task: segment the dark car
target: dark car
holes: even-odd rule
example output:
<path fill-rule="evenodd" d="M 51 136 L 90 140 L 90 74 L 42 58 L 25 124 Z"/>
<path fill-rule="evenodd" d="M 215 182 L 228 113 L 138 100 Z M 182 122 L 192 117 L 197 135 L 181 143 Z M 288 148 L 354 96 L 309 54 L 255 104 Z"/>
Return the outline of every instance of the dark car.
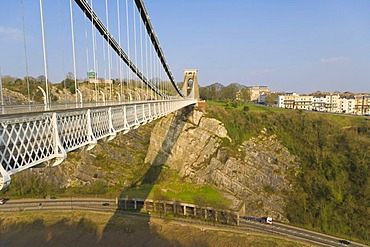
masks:
<path fill-rule="evenodd" d="M 103 203 L 102 206 L 109 206 L 109 203 L 105 202 L 107 203 Z"/>
<path fill-rule="evenodd" d="M 339 240 L 339 242 L 343 244 L 348 245 L 350 244 L 350 242 L 346 240 Z"/>
<path fill-rule="evenodd" d="M 56 199 L 56 197 L 55 196 L 51 196 L 50 199 Z"/>

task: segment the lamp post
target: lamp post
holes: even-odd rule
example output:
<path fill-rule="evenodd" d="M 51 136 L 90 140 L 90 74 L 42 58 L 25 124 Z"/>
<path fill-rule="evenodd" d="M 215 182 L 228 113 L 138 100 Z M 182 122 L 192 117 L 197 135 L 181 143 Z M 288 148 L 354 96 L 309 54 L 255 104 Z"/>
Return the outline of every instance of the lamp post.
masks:
<path fill-rule="evenodd" d="M 101 91 L 101 93 L 103 97 L 103 102 L 105 106 L 105 96 L 104 92 Z"/>
<path fill-rule="evenodd" d="M 80 90 L 78 89 L 76 89 L 76 91 L 80 97 L 80 106 L 82 109 L 83 105 L 82 94 Z M 77 106 L 77 101 L 76 103 L 76 108 Z"/>
<path fill-rule="evenodd" d="M 48 110 L 47 101 L 47 94 L 46 94 L 44 89 L 39 86 L 38 87 L 41 91 L 43 95 L 44 101 L 44 108 L 46 112 Z"/>

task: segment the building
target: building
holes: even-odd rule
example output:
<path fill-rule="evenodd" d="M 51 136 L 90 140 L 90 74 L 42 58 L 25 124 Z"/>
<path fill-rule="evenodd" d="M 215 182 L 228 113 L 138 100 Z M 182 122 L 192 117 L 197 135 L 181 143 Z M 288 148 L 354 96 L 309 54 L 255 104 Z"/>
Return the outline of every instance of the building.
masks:
<path fill-rule="evenodd" d="M 319 97 L 315 96 L 313 97 L 312 106 L 312 110 L 317 111 L 325 111 L 326 108 L 325 105 L 326 100 L 325 97 Z"/>
<path fill-rule="evenodd" d="M 340 112 L 339 103 L 339 98 L 340 98 L 339 94 L 334 94 L 336 95 L 330 94 L 325 96 L 325 111 L 327 112 L 331 112 L 336 113 Z"/>
<path fill-rule="evenodd" d="M 251 101 L 258 101 L 259 95 L 263 93 L 266 94 L 268 94 L 270 92 L 267 86 L 252 86 L 248 87 L 250 91 L 251 95 Z"/>
<path fill-rule="evenodd" d="M 370 95 L 359 95 L 355 96 L 355 106 L 354 108 L 355 114 L 360 115 L 370 115 Z"/>
<path fill-rule="evenodd" d="M 333 94 L 316 96 L 306 95 L 299 95 L 295 93 L 289 93 L 278 96 L 278 107 L 282 108 L 293 109 L 309 110 L 325 112 L 337 113 L 341 113 L 363 115 L 370 115 L 370 95 L 358 95 L 351 98 L 341 98 L 339 94 Z"/>
<path fill-rule="evenodd" d="M 309 110 L 313 110 L 312 109 L 313 96 L 307 95 L 301 95 L 303 96 L 297 95 L 295 102 L 295 109 Z"/>
<path fill-rule="evenodd" d="M 283 108 L 292 109 L 296 109 L 295 106 L 296 106 L 295 101 L 296 101 L 296 97 L 299 97 L 299 95 L 295 93 L 286 93 L 286 94 L 278 96 L 278 107 Z"/>
<path fill-rule="evenodd" d="M 265 104 L 266 102 L 266 100 L 267 94 L 263 92 L 258 96 L 257 102 L 260 103 Z"/>
<path fill-rule="evenodd" d="M 355 99 L 353 98 L 348 99 L 346 98 L 340 98 L 339 101 L 339 105 L 338 107 L 340 111 L 338 112 L 342 113 L 349 114 L 354 114 L 355 112 Z"/>

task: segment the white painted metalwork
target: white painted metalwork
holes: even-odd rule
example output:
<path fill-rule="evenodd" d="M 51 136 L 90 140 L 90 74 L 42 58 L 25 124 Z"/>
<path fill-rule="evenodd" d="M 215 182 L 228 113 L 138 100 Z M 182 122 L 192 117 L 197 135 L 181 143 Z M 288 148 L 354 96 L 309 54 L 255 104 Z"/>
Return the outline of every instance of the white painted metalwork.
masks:
<path fill-rule="evenodd" d="M 0 190 L 9 186 L 11 178 L 10 176 L 16 173 L 42 163 L 47 163 L 52 166 L 60 164 L 67 157 L 67 153 L 77 149 L 85 147 L 89 150 L 95 146 L 98 140 L 105 139 L 110 140 L 114 138 L 119 132 L 126 133 L 131 130 L 186 106 L 196 104 L 197 100 L 186 99 L 184 100 L 172 100 L 146 101 L 127 104 L 99 107 L 88 109 L 74 109 L 50 112 L 28 113 L 13 115 L 6 115 L 0 116 Z"/>

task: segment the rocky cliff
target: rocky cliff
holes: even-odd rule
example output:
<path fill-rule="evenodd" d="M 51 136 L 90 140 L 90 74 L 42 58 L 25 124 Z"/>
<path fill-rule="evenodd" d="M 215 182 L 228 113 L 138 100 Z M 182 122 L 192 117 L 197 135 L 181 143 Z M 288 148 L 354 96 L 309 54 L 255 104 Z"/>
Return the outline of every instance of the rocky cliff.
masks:
<path fill-rule="evenodd" d="M 297 159 L 289 153 L 287 149 L 281 145 L 275 136 L 268 136 L 265 130 L 260 130 L 259 135 L 237 146 L 233 144 L 222 122 L 206 116 L 204 112 L 189 107 L 132 131 L 125 135 L 119 135 L 113 140 L 109 142 L 102 141 L 92 150 L 88 152 L 83 150 L 68 154 L 67 160 L 57 167 L 40 169 L 32 169 L 15 176 L 12 187 L 16 187 L 16 183 L 21 183 L 17 176 L 25 176 L 29 174 L 48 181 L 49 185 L 64 188 L 74 188 L 73 192 L 89 193 L 88 187 L 94 187 L 105 194 L 112 186 L 121 191 L 125 188 L 142 183 L 156 183 L 152 173 L 148 172 L 152 168 L 165 166 L 177 171 L 181 177 L 193 183 L 200 184 L 208 184 L 222 191 L 225 196 L 230 200 L 232 207 L 236 208 L 244 203 L 247 215 L 270 215 L 279 220 L 285 220 L 284 213 L 286 191 L 290 190 L 291 186 L 287 178 L 288 173 L 295 170 L 297 166 Z"/>
<path fill-rule="evenodd" d="M 145 161 L 156 165 L 165 165 L 177 170 L 183 178 L 184 177 L 195 183 L 202 184 L 210 184 L 224 191 L 229 198 L 234 201 L 234 207 L 240 200 L 246 204 L 246 213 L 253 215 L 270 215 L 280 220 L 284 220 L 285 193 L 291 186 L 287 178 L 287 174 L 298 167 L 297 160 L 285 147 L 281 145 L 275 136 L 268 136 L 265 130 L 261 130 L 259 135 L 245 142 L 238 147 L 234 147 L 222 122 L 208 117 L 201 111 L 197 110 L 185 109 L 160 120 L 153 129 L 148 150 Z"/>

